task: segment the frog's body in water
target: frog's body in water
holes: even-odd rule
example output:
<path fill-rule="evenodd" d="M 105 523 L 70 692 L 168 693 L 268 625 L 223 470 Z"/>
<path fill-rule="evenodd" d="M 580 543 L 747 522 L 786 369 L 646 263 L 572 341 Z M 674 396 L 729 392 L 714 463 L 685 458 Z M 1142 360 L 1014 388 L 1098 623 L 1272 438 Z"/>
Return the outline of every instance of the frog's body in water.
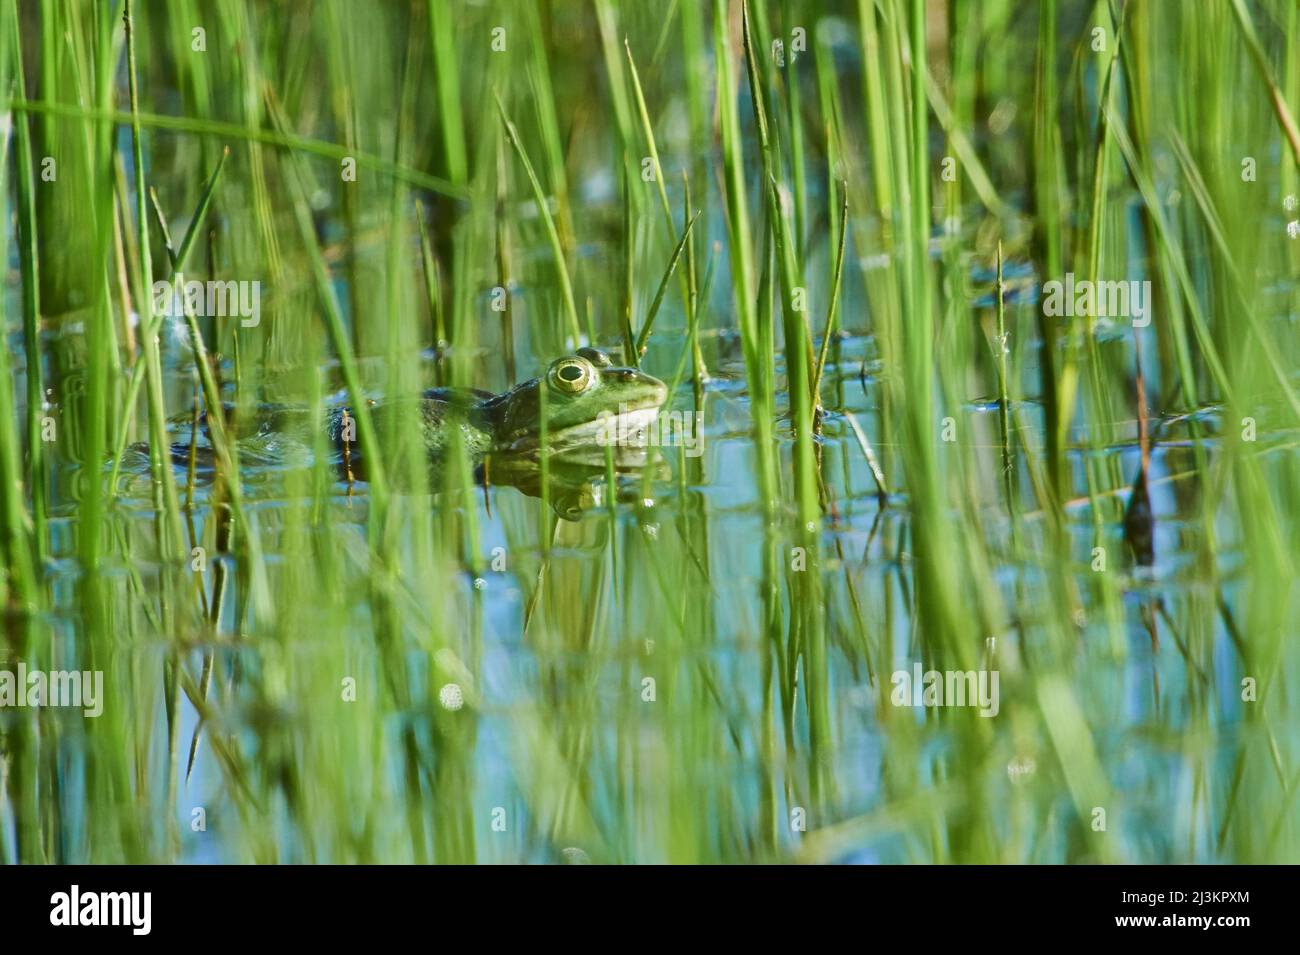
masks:
<path fill-rule="evenodd" d="M 412 423 L 419 430 L 433 476 L 440 479 L 444 455 L 462 440 L 478 480 L 509 484 L 533 495 L 539 494 L 540 462 L 544 452 L 557 487 L 556 508 L 566 517 L 582 509 L 567 495 L 604 473 L 606 445 L 612 445 L 616 471 L 634 471 L 646 465 L 646 451 L 636 443 L 616 444 L 614 436 L 636 434 L 651 422 L 668 395 L 664 383 L 638 370 L 614 366 L 607 354 L 592 347 L 553 361 L 544 376 L 526 381 L 499 395 L 477 390 L 430 389 L 417 398 L 367 401 L 368 416 L 378 432 Z M 281 449 L 291 444 L 310 449 L 313 414 L 309 408 L 284 405 L 263 405 L 239 435 L 242 456 L 246 446 Z M 326 412 L 325 429 L 334 460 L 344 476 L 365 481 L 365 465 L 356 416 L 351 408 L 337 405 Z M 192 418 L 185 414 L 172 420 L 173 457 L 179 464 L 189 459 Z M 205 464 L 211 465 L 205 435 L 199 438 Z"/>
<path fill-rule="evenodd" d="M 500 395 L 477 390 L 431 389 L 415 401 L 415 412 L 426 449 L 433 456 L 449 449 L 459 433 L 471 457 L 480 458 L 486 454 L 537 457 L 543 445 L 547 453 L 570 462 L 604 463 L 602 437 L 615 433 L 616 419 L 621 417 L 625 433 L 634 433 L 650 421 L 666 399 L 667 389 L 661 381 L 632 368 L 614 367 L 608 355 L 594 348 L 583 348 L 552 363 L 544 377 L 529 380 Z M 376 428 L 384 429 L 404 410 L 401 402 L 372 402 L 369 409 Z M 341 448 L 349 409 L 337 408 L 329 416 L 328 431 L 331 441 Z M 541 435 L 544 414 L 546 434 L 544 444 Z"/>

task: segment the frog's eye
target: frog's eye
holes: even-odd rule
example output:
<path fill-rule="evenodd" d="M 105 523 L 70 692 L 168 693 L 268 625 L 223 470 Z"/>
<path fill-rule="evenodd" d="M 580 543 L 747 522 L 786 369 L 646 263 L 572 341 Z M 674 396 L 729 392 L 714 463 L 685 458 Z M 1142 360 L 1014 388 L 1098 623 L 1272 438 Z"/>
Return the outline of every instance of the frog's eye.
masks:
<path fill-rule="evenodd" d="M 612 361 L 607 353 L 599 349 L 588 346 L 577 349 L 577 355 L 581 356 L 589 361 L 597 367 L 611 367 Z"/>
<path fill-rule="evenodd" d="M 595 372 L 590 362 L 584 358 L 569 357 L 560 359 L 553 363 L 548 372 L 548 380 L 553 388 L 563 394 L 576 395 L 588 389 L 595 380 Z"/>

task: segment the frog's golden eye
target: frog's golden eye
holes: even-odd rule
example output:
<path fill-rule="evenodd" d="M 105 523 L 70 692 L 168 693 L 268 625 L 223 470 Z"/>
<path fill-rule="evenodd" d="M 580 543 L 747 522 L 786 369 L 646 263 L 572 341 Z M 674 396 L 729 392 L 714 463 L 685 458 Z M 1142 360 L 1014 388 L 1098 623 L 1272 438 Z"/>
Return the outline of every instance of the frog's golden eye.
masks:
<path fill-rule="evenodd" d="M 560 359 L 553 363 L 548 372 L 548 380 L 553 388 L 563 394 L 576 395 L 588 389 L 595 380 L 594 370 L 590 362 L 583 358 L 570 357 Z"/>

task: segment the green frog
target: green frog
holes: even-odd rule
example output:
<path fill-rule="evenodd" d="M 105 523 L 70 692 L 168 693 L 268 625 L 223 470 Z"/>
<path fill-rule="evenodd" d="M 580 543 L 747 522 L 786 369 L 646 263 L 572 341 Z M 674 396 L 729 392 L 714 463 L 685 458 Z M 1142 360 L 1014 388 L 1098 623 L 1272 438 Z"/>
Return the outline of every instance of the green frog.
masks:
<path fill-rule="evenodd" d="M 600 500 L 599 480 L 605 476 L 606 447 L 610 447 L 617 474 L 636 473 L 646 466 L 648 457 L 644 444 L 635 438 L 651 423 L 668 396 L 665 383 L 637 369 L 616 366 L 606 352 L 588 346 L 552 361 L 545 374 L 499 394 L 478 390 L 434 388 L 413 399 L 367 400 L 369 419 L 380 433 L 397 425 L 404 414 L 418 427 L 428 455 L 433 487 L 441 486 L 443 460 L 453 441 L 463 441 L 478 482 L 513 485 L 529 495 L 540 496 L 541 457 L 546 456 L 555 511 L 571 519 Z M 264 461 L 291 446 L 311 447 L 311 410 L 300 406 L 264 403 L 238 433 L 242 457 Z M 354 409 L 338 404 L 326 412 L 326 431 L 341 478 L 364 482 L 367 473 Z M 193 418 L 183 414 L 171 420 L 172 454 L 178 465 L 189 460 Z M 197 438 L 199 466 L 210 472 L 214 462 L 204 427 Z M 147 458 L 147 448 L 132 449 Z"/>
<path fill-rule="evenodd" d="M 430 389 L 414 402 L 426 449 L 434 456 L 444 451 L 459 433 L 472 457 L 516 455 L 538 460 L 543 447 L 547 454 L 574 463 L 604 464 L 603 446 L 611 443 L 619 454 L 636 448 L 616 445 L 617 434 L 636 434 L 651 422 L 668 396 L 665 383 L 636 369 L 614 366 L 608 354 L 596 348 L 586 347 L 552 362 L 544 376 L 527 381 L 500 395 L 478 390 Z M 336 407 L 329 416 L 327 430 L 331 441 L 340 448 L 350 443 L 349 453 L 357 452 L 355 431 L 345 434 L 351 411 Z M 383 429 L 402 407 L 402 402 L 371 401 L 368 408 L 377 428 Z M 543 437 L 543 405 L 546 431 Z"/>

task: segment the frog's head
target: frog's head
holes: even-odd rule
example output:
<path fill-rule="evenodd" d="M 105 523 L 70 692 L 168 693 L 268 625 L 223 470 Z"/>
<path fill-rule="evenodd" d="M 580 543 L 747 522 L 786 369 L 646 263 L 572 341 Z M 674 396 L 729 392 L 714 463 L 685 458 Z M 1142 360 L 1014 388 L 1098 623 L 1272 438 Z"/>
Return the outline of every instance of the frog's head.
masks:
<path fill-rule="evenodd" d="M 596 348 L 586 347 L 554 361 L 542 377 L 525 382 L 488 403 L 496 451 L 505 453 L 530 452 L 542 447 L 541 424 L 544 403 L 546 427 L 545 446 L 550 452 L 567 456 L 596 454 L 603 460 L 602 444 L 623 445 L 619 437 L 638 433 L 650 423 L 667 397 L 666 384 L 636 369 L 614 366 L 609 356 Z"/>

